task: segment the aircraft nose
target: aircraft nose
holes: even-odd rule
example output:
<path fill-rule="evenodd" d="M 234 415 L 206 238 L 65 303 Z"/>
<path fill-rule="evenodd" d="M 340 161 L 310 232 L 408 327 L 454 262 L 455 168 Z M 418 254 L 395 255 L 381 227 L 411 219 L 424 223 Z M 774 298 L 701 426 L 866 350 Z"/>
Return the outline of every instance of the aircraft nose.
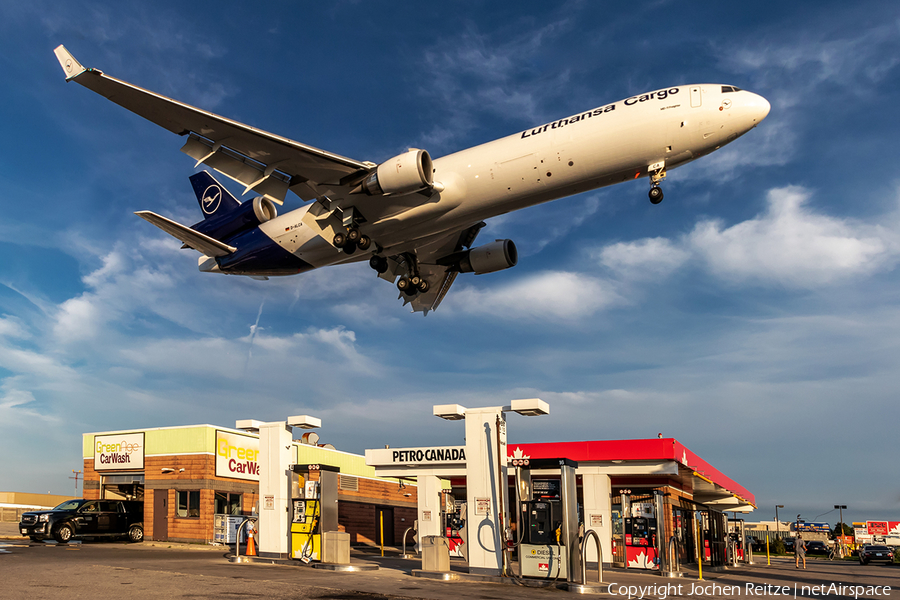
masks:
<path fill-rule="evenodd" d="M 771 107 L 770 103 L 763 97 L 757 94 L 748 92 L 748 97 L 744 104 L 745 111 L 752 120 L 754 125 L 765 119 L 769 112 Z"/>

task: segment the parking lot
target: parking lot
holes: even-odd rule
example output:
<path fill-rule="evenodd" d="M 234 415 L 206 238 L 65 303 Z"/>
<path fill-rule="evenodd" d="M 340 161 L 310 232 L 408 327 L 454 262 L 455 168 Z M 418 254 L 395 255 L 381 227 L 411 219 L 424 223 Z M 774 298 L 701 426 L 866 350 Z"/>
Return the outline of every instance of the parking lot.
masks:
<path fill-rule="evenodd" d="M 375 551 L 354 551 L 352 560 L 380 565 L 376 572 L 338 573 L 305 567 L 228 563 L 228 550 L 221 547 L 160 543 L 91 542 L 62 545 L 14 540 L 0 543 L 0 572 L 2 576 L 2 598 L 113 598 L 125 595 L 136 598 L 207 598 L 252 597 L 336 600 L 401 597 L 406 598 L 496 600 L 504 598 L 533 599 L 569 596 L 567 592 L 557 589 L 530 588 L 492 583 L 444 582 L 410 576 L 411 571 L 420 567 L 419 561 L 380 556 Z M 821 593 L 831 584 L 847 586 L 878 586 L 874 593 L 861 593 L 859 597 L 875 598 L 900 597 L 900 567 L 810 559 L 806 571 L 795 570 L 792 558 L 777 558 L 767 567 L 763 556 L 760 564 L 704 574 L 704 581 L 697 581 L 697 571 L 688 572 L 685 578 L 669 579 L 647 572 L 606 569 L 604 596 L 627 595 L 629 585 L 634 591 L 643 590 L 645 598 L 666 596 L 723 598 L 786 595 L 793 596 L 796 584 L 797 596 L 851 598 L 855 595 L 838 586 L 835 593 Z M 819 594 L 802 593 L 803 586 L 823 586 Z"/>

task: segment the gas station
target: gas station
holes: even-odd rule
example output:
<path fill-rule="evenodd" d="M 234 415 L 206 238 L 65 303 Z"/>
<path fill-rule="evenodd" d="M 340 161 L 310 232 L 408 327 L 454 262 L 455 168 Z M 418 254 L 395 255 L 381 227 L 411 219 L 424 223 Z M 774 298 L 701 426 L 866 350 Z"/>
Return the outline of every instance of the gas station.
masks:
<path fill-rule="evenodd" d="M 736 516 L 756 509 L 752 494 L 673 438 L 508 444 L 507 417 L 512 413 L 528 417 L 549 415 L 548 403 L 536 398 L 511 401 L 508 405 L 471 408 L 455 404 L 433 406 L 433 415 L 446 420 L 465 420 L 465 444 L 455 446 L 393 447 L 366 450 L 364 457 L 317 443 L 321 420 L 305 414 L 280 421 L 237 420 L 234 430 L 210 425 L 85 434 L 85 497 L 144 499 L 147 538 L 213 542 L 213 521 L 226 516 L 254 530 L 259 555 L 251 560 L 299 564 L 335 570 L 359 570 L 351 565 L 350 545 L 400 546 L 412 541 L 422 563 L 413 575 L 440 579 L 531 580 L 533 585 L 565 583 L 572 591 L 592 592 L 587 574 L 610 567 L 653 572 L 670 577 L 681 576 L 681 566 L 695 563 L 713 571 L 745 560 L 743 521 Z M 304 433 L 294 440 L 294 429 Z"/>
<path fill-rule="evenodd" d="M 366 463 L 375 467 L 378 476 L 414 479 L 419 489 L 417 524 L 422 547 L 422 569 L 413 574 L 444 579 L 509 577 L 567 581 L 573 591 L 590 591 L 585 576 L 587 565 L 656 571 L 665 576 L 679 577 L 680 565 L 701 561 L 714 570 L 750 557 L 743 552 L 744 536 L 738 519 L 729 520 L 724 512 L 745 513 L 755 509 L 753 495 L 673 438 L 664 439 L 507 444 L 506 415 L 512 411 L 528 417 L 549 414 L 549 405 L 539 399 L 513 400 L 510 405 L 471 409 L 458 405 L 434 405 L 433 415 L 450 420 L 465 419 L 465 446 L 376 449 L 366 450 Z M 449 554 L 465 558 L 466 570 L 450 573 Z"/>

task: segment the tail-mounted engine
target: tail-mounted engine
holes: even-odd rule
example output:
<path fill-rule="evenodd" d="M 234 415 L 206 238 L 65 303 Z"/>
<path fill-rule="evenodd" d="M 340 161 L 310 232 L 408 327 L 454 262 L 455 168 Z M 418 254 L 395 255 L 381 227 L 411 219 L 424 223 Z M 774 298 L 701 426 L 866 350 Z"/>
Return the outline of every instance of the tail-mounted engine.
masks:
<path fill-rule="evenodd" d="M 462 273 L 487 274 L 512 267 L 517 264 L 517 249 L 513 241 L 508 239 L 503 239 L 467 250 L 455 253 L 436 262 Z"/>
<path fill-rule="evenodd" d="M 204 220 L 192 226 L 193 229 L 219 240 L 225 240 L 277 217 L 277 209 L 274 203 L 268 198 L 260 196 L 242 204 L 233 210 Z"/>
<path fill-rule="evenodd" d="M 371 196 L 392 194 L 397 195 L 412 193 L 433 187 L 433 165 L 429 152 L 419 149 L 412 149 L 405 153 L 397 156 L 379 165 L 352 193 L 364 193 Z"/>

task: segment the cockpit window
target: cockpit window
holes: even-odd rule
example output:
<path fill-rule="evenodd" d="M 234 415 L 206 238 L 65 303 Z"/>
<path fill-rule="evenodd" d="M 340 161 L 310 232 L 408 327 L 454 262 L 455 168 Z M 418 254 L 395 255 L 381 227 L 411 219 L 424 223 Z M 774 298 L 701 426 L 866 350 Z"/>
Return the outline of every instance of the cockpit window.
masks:
<path fill-rule="evenodd" d="M 739 88 L 734 86 L 724 86 L 723 84 L 721 91 L 723 93 L 736 92 L 743 91 Z"/>

